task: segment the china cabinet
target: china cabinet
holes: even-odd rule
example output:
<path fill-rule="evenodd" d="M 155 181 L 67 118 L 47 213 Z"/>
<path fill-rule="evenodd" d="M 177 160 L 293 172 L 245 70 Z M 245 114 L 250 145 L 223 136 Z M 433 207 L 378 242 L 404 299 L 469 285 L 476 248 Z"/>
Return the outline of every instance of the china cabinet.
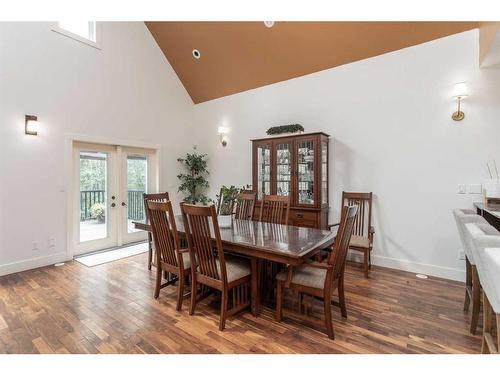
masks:
<path fill-rule="evenodd" d="M 328 191 L 328 157 L 329 135 L 320 132 L 307 134 L 280 136 L 276 137 L 252 140 L 253 156 L 252 160 L 253 188 L 257 195 L 257 200 L 254 218 L 259 218 L 261 194 L 291 195 L 291 203 L 289 224 L 293 225 L 320 228 L 327 228 L 329 202 Z"/>

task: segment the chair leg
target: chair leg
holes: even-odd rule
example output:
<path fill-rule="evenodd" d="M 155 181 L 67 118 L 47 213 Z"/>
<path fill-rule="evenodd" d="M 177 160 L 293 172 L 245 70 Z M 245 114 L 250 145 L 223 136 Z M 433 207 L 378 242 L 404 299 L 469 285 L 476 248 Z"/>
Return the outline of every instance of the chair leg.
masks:
<path fill-rule="evenodd" d="M 184 294 L 184 283 L 185 281 L 183 276 L 179 276 L 178 291 L 177 301 L 177 305 L 176 307 L 177 311 L 180 311 L 182 307 L 183 300 Z"/>
<path fill-rule="evenodd" d="M 152 266 L 152 236 L 150 232 L 148 232 L 148 270 L 151 270 Z"/>
<path fill-rule="evenodd" d="M 282 320 L 282 283 L 279 279 L 277 283 L 276 300 L 276 321 L 279 322 Z"/>
<path fill-rule="evenodd" d="M 341 312 L 342 317 L 347 318 L 347 313 L 345 300 L 344 289 L 344 281 L 343 276 L 342 276 L 339 281 L 338 288 L 339 301 Z"/>
<path fill-rule="evenodd" d="M 370 271 L 372 267 L 371 256 L 371 250 L 368 250 L 368 254 L 369 266 Z"/>
<path fill-rule="evenodd" d="M 161 285 L 162 276 L 162 272 L 161 267 L 158 266 L 157 268 L 156 277 L 156 283 L 155 288 L 154 297 L 156 300 L 159 296 Z"/>
<path fill-rule="evenodd" d="M 472 313 L 470 331 L 471 334 L 475 334 L 477 327 L 479 318 L 481 297 L 480 294 L 480 284 L 477 269 L 476 267 L 472 267 Z"/>
<path fill-rule="evenodd" d="M 365 278 L 368 278 L 368 274 L 369 268 L 368 258 L 369 254 L 368 251 L 365 251 L 364 254 L 364 274 Z"/>
<path fill-rule="evenodd" d="M 487 334 L 491 334 L 492 324 L 492 313 L 491 306 L 487 297 L 486 294 L 482 293 L 484 294 L 483 317 L 483 330 L 482 343 L 481 354 L 485 354 L 490 353 L 490 352 L 486 339 Z"/>
<path fill-rule="evenodd" d="M 330 339 L 334 340 L 334 334 L 332 322 L 331 310 L 331 306 L 330 299 L 326 298 L 324 300 L 324 305 L 325 323 L 328 336 Z"/>
<path fill-rule="evenodd" d="M 470 304 L 470 298 L 468 290 L 472 290 L 472 267 L 467 257 L 465 257 L 466 271 L 466 286 L 465 291 L 464 306 L 463 311 L 466 312 L 468 311 Z"/>
<path fill-rule="evenodd" d="M 196 276 L 193 274 L 192 273 L 191 280 L 191 293 L 190 304 L 189 315 L 193 315 L 195 310 L 195 308 L 197 301 L 197 285 Z"/>
<path fill-rule="evenodd" d="M 224 331 L 227 314 L 227 306 L 228 300 L 227 296 L 228 292 L 227 290 L 223 290 L 221 294 L 222 294 L 221 299 L 221 311 L 220 320 L 219 331 Z"/>

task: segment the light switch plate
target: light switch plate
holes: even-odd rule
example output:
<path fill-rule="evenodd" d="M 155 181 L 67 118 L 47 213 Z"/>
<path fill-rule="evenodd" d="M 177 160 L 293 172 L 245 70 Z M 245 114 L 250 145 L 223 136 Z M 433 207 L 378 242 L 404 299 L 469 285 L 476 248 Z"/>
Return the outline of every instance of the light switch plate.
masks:
<path fill-rule="evenodd" d="M 464 184 L 458 184 L 458 194 L 466 194 L 466 185 Z"/>
<path fill-rule="evenodd" d="M 480 184 L 473 184 L 469 185 L 469 193 L 472 194 L 481 194 L 482 192 L 482 185 Z"/>

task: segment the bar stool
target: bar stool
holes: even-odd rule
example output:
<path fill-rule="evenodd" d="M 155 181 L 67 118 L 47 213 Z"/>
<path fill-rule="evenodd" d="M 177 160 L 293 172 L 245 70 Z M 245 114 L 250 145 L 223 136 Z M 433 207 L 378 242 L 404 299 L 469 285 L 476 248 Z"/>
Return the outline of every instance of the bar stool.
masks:
<path fill-rule="evenodd" d="M 481 293 L 480 284 L 474 258 L 472 248 L 473 246 L 470 239 L 470 236 L 463 225 L 470 223 L 478 223 L 490 226 L 482 216 L 476 214 L 473 210 L 463 209 L 455 209 L 453 212 L 462 244 L 465 253 L 466 275 L 466 283 L 464 305 L 463 311 L 468 311 L 471 300 L 472 302 L 472 312 L 470 328 L 470 333 L 475 335 L 479 318 L 480 309 Z"/>
<path fill-rule="evenodd" d="M 500 236 L 496 235 L 487 235 L 493 231 L 482 224 L 471 224 L 466 224 L 466 229 L 471 233 L 474 253 L 479 277 L 483 291 L 483 298 L 484 302 L 483 309 L 483 324 L 482 353 L 499 353 L 500 347 Z M 493 336 L 492 321 L 496 321 L 496 340 Z"/>

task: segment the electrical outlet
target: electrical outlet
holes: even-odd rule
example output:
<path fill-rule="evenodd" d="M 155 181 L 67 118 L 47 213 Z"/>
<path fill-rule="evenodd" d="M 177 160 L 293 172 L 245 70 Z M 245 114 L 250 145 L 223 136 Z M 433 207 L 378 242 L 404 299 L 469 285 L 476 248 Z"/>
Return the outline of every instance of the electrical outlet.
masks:
<path fill-rule="evenodd" d="M 32 243 L 32 250 L 34 251 L 38 250 L 38 243 L 34 241 Z"/>
<path fill-rule="evenodd" d="M 464 184 L 458 184 L 458 194 L 466 194 L 466 185 Z"/>
<path fill-rule="evenodd" d="M 56 238 L 49 238 L 48 241 L 48 247 L 51 248 L 55 247 L 56 246 L 55 239 Z"/>
<path fill-rule="evenodd" d="M 464 250 L 460 249 L 459 248 L 459 252 L 458 259 L 461 260 L 465 260 L 465 254 Z"/>

